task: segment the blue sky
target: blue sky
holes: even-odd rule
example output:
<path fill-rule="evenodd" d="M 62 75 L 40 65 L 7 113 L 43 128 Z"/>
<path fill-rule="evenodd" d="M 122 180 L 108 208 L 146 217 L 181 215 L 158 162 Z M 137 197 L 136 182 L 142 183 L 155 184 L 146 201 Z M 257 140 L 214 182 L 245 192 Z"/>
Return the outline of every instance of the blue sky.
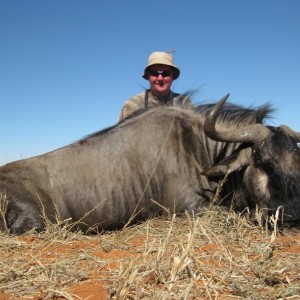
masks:
<path fill-rule="evenodd" d="M 215 101 L 227 93 L 231 93 L 230 101 L 244 105 L 260 105 L 270 101 L 278 111 L 270 124 L 277 126 L 284 123 L 300 132 L 299 116 L 300 100 L 300 0 L 186 0 L 182 1 L 104 0 L 0 0 L 0 101 L 1 106 L 0 123 L 0 165 L 18 159 L 38 155 L 70 143 L 86 135 L 115 123 L 125 100 L 148 87 L 148 82 L 141 77 L 149 55 L 152 51 L 165 51 L 175 49 L 174 60 L 181 70 L 181 77 L 173 83 L 173 91 L 180 92 L 199 88 L 193 102 Z"/>

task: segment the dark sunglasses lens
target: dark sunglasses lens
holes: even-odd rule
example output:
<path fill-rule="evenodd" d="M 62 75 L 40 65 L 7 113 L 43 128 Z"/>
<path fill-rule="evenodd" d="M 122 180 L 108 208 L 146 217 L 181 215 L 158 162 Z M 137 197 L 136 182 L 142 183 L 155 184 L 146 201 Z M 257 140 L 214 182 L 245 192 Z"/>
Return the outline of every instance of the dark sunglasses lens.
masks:
<path fill-rule="evenodd" d="M 163 77 L 169 77 L 170 75 L 170 71 L 163 71 L 162 74 Z"/>
<path fill-rule="evenodd" d="M 158 77 L 160 75 L 162 75 L 162 77 L 169 77 L 170 75 L 170 71 L 164 71 L 150 70 L 149 72 L 151 76 Z"/>

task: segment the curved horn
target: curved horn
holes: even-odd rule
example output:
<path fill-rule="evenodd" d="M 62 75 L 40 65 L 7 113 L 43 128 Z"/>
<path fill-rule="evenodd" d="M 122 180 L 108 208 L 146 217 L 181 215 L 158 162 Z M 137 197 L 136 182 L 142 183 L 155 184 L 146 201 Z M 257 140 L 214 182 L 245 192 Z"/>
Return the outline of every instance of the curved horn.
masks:
<path fill-rule="evenodd" d="M 289 126 L 283 125 L 278 126 L 289 136 L 293 138 L 297 143 L 300 143 L 300 132 L 297 132 L 288 127 Z"/>
<path fill-rule="evenodd" d="M 216 126 L 216 122 L 218 114 L 225 102 L 228 98 L 230 94 L 227 94 L 216 104 L 208 115 L 205 120 L 204 126 L 204 130 L 208 137 L 212 139 L 217 141 L 232 142 L 238 142 L 236 143 L 244 142 L 248 142 L 253 143 L 261 141 L 266 139 L 270 134 L 270 130 L 266 127 L 261 124 L 257 124 L 249 125 L 245 127 L 237 129 L 231 130 L 227 130 L 217 131 Z"/>

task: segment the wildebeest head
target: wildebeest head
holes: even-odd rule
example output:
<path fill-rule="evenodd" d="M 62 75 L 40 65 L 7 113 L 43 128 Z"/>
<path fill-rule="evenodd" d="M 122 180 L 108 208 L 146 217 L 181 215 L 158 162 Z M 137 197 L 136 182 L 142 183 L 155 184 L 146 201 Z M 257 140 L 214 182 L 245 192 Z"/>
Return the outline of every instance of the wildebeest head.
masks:
<path fill-rule="evenodd" d="M 237 190 L 235 197 L 237 203 L 242 201 L 251 209 L 257 208 L 264 209 L 264 214 L 273 215 L 278 209 L 285 222 L 300 222 L 300 150 L 297 143 L 300 143 L 300 133 L 296 132 L 284 125 L 279 127 L 265 126 L 261 124 L 254 124 L 242 128 L 231 130 L 227 130 L 216 128 L 216 119 L 221 108 L 228 97 L 228 95 L 219 101 L 211 111 L 205 121 L 204 130 L 207 135 L 213 140 L 227 142 L 241 143 L 240 150 L 204 172 L 208 176 L 220 176 L 232 174 L 234 172 L 241 172 L 242 176 L 242 184 Z"/>

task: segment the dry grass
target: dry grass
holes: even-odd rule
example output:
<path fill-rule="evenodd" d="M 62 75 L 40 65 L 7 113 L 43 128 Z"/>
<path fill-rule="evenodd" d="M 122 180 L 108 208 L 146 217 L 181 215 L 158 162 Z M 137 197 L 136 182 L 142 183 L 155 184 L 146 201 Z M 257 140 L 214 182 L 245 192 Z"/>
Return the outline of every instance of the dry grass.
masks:
<path fill-rule="evenodd" d="M 300 289 L 300 234 L 289 236 L 279 234 L 275 231 L 270 232 L 259 222 L 255 225 L 245 217 L 240 216 L 233 212 L 226 212 L 216 209 L 201 212 L 201 216 L 191 216 L 163 218 L 156 218 L 123 230 L 94 236 L 87 236 L 70 231 L 68 222 L 63 222 L 58 225 L 49 224 L 45 233 L 29 233 L 20 237 L 11 236 L 4 233 L 0 235 L 1 250 L 0 259 L 0 299 L 155 299 L 299 299 Z"/>

